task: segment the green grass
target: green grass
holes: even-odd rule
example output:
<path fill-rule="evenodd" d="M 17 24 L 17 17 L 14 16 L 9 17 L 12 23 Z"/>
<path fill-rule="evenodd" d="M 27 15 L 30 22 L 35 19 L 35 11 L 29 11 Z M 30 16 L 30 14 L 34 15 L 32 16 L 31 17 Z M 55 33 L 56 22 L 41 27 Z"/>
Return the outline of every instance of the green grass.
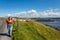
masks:
<path fill-rule="evenodd" d="M 60 40 L 60 32 L 54 29 L 44 25 L 37 22 L 33 22 L 31 21 L 29 22 L 18 22 L 18 26 L 17 27 L 17 22 L 15 22 L 13 26 L 14 26 L 13 31 L 13 33 L 12 36 L 13 34 L 12 39 L 17 40 Z"/>

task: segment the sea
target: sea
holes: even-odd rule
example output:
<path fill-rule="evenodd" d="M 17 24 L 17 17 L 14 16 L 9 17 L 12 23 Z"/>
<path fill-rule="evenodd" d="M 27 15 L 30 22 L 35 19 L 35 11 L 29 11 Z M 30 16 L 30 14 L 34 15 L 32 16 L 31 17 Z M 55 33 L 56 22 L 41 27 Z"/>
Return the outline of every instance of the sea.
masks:
<path fill-rule="evenodd" d="M 48 25 L 59 30 L 60 30 L 60 19 L 56 19 L 56 21 L 54 22 L 40 22 L 40 23 Z"/>

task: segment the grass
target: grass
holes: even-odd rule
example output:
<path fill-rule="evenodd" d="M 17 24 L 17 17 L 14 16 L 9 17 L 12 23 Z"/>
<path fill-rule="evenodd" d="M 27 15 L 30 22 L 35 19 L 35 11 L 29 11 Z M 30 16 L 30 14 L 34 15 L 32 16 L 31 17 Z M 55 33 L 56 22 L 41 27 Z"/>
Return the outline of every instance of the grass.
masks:
<path fill-rule="evenodd" d="M 12 38 L 13 40 L 60 40 L 60 32 L 54 29 L 39 23 L 37 22 L 32 22 L 31 20 L 30 22 L 18 22 L 18 24 L 17 23 L 16 21 L 13 26 L 15 27 L 13 28 L 13 34 L 12 34 L 13 35 Z M 18 26 L 17 26 L 18 25 Z"/>
<path fill-rule="evenodd" d="M 12 25 L 14 26 L 13 29 L 12 40 L 60 40 L 60 32 L 59 31 L 52 28 L 48 26 L 44 26 L 46 25 L 33 21 L 25 22 L 17 22 L 17 21 Z M 0 20 L 7 20 L 4 18 L 0 18 Z"/>

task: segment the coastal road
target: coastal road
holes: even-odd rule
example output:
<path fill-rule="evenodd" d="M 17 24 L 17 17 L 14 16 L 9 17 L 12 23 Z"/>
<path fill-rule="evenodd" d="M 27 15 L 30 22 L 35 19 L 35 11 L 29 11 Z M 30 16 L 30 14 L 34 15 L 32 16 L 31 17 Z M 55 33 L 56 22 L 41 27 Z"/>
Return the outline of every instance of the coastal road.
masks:
<path fill-rule="evenodd" d="M 4 21 L 0 20 L 0 40 L 11 40 L 10 36 L 9 38 L 7 34 L 7 29 L 6 24 L 4 20 L 2 20 Z"/>

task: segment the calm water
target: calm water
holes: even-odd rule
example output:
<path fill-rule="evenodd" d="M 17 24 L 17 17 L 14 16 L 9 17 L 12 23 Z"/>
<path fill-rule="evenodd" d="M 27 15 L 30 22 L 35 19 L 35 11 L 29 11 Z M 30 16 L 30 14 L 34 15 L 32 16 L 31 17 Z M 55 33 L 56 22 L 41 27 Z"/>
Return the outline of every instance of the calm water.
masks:
<path fill-rule="evenodd" d="M 42 24 L 46 24 L 51 26 L 60 30 L 60 21 L 55 21 L 57 22 L 41 22 Z"/>

